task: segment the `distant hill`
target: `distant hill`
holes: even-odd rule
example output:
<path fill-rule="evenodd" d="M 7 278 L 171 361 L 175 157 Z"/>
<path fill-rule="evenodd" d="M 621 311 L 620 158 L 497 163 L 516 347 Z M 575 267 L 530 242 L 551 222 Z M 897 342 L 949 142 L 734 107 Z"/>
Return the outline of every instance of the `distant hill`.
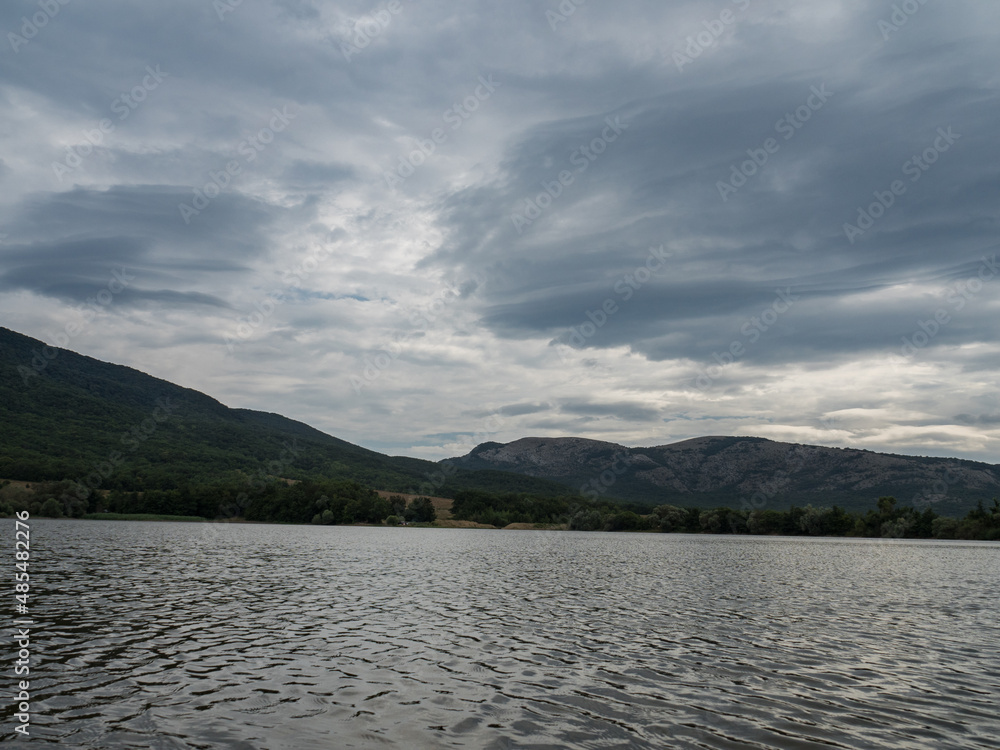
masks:
<path fill-rule="evenodd" d="M 654 505 L 666 503 L 693 507 L 752 507 L 782 509 L 794 504 L 839 505 L 850 510 L 866 510 L 881 495 L 893 495 L 902 503 L 924 506 L 929 503 L 942 515 L 963 515 L 979 501 L 1000 495 L 1000 466 L 964 460 L 890 455 L 863 450 L 835 448 L 777 442 L 763 438 L 713 436 L 648 448 L 630 448 L 612 443 L 578 438 L 525 438 L 507 444 L 483 443 L 460 460 L 469 469 L 492 468 L 565 483 L 581 492 Z"/>
<path fill-rule="evenodd" d="M 187 483 L 208 484 L 224 480 L 258 481 L 269 478 L 354 480 L 378 489 L 449 496 L 459 489 L 516 490 L 551 496 L 567 493 L 563 484 L 493 470 L 467 471 L 461 465 L 441 487 L 427 479 L 441 472 L 437 463 L 406 457 L 390 457 L 335 438 L 305 424 L 274 414 L 228 407 L 207 395 L 131 369 L 53 347 L 5 328 L 0 328 L 0 478 L 36 481 L 90 478 L 103 489 L 171 489 Z"/>

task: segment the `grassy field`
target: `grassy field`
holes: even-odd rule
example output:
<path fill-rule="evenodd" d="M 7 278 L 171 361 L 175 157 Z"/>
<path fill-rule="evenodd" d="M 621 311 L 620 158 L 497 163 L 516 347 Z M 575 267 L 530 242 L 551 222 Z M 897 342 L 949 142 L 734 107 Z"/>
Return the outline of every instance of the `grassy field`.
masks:
<path fill-rule="evenodd" d="M 443 528 L 468 528 L 491 529 L 496 529 L 496 526 L 487 525 L 464 520 L 445 519 L 447 520 L 438 520 L 433 525 L 434 527 Z"/>
<path fill-rule="evenodd" d="M 449 498 L 434 497 L 430 496 L 431 500 L 436 512 L 438 520 L 447 520 L 451 519 L 451 509 L 453 500 Z M 380 496 L 387 499 L 393 496 L 401 496 L 406 500 L 407 504 L 418 497 L 424 497 L 421 495 L 416 495 L 385 491 L 376 491 Z"/>
<path fill-rule="evenodd" d="M 502 528 L 505 530 L 565 530 L 569 528 L 566 524 L 554 524 L 532 523 L 512 523 Z"/>

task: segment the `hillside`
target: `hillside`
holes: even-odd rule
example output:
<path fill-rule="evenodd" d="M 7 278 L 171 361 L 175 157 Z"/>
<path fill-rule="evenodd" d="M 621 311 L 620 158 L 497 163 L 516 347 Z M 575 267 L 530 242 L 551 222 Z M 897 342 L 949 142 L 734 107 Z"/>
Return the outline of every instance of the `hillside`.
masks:
<path fill-rule="evenodd" d="M 384 490 L 426 492 L 427 478 L 440 470 L 436 463 L 405 457 L 391 457 L 354 445 L 280 415 L 228 407 L 208 396 L 124 366 L 107 363 L 63 349 L 48 348 L 45 343 L 0 327 L 0 478 L 40 481 L 69 479 L 80 482 L 88 477 L 102 489 L 170 489 L 187 483 L 200 484 L 237 480 L 255 481 L 276 476 L 294 479 L 352 480 Z M 519 475 L 502 474 L 489 467 L 483 472 L 467 471 L 460 467 L 443 487 L 434 487 L 434 494 L 447 495 L 461 489 L 515 489 L 549 496 L 566 492 L 563 485 Z"/>
<path fill-rule="evenodd" d="M 615 497 L 635 502 L 704 507 L 727 505 L 733 507 L 780 508 L 811 503 L 826 506 L 837 504 L 854 511 L 867 508 L 881 495 L 893 495 L 904 503 L 920 506 L 931 504 L 940 515 L 965 515 L 977 502 L 1000 495 L 1000 466 L 964 460 L 891 455 L 868 451 L 784 443 L 753 437 L 703 437 L 672 444 L 647 448 L 630 448 L 612 443 L 576 438 L 526 438 L 506 444 L 484 443 L 462 458 L 463 466 L 479 469 L 492 468 L 565 483 L 585 494 Z"/>

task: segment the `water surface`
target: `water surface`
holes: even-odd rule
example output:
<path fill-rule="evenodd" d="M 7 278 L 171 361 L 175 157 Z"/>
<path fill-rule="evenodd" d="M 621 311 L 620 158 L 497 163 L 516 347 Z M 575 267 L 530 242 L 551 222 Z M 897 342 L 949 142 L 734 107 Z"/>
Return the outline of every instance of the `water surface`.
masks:
<path fill-rule="evenodd" d="M 32 639 L 32 743 L 84 748 L 485 748 L 709 748 L 997 748 L 1000 692 L 1000 544 L 976 543 L 468 530 L 32 520 Z M 4 740 L 13 737 L 12 706 L 4 705 Z M 6 648 L 2 672 L 13 676 L 13 648 Z M 12 532 L 5 534 L 5 559 L 13 571 Z"/>

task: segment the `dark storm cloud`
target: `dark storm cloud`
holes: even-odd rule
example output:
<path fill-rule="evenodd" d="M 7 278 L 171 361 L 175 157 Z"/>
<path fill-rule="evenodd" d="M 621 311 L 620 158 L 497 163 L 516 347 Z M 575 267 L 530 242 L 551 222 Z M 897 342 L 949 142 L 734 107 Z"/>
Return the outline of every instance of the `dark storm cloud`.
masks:
<path fill-rule="evenodd" d="M 502 416 L 519 416 L 544 412 L 551 410 L 552 406 L 546 403 L 520 403 L 501 407 L 498 411 Z"/>
<path fill-rule="evenodd" d="M 849 51 L 831 68 L 811 71 L 809 62 L 830 52 L 798 49 L 805 74 L 747 82 L 753 71 L 724 78 L 691 70 L 683 85 L 666 82 L 669 93 L 626 102 L 593 116 L 546 123 L 521 138 L 507 155 L 501 180 L 452 195 L 446 205 L 451 242 L 441 250 L 442 262 L 486 268 L 493 274 L 481 307 L 483 323 L 501 335 L 515 337 L 551 333 L 561 342 L 609 297 L 621 310 L 586 346 L 629 346 L 654 358 L 691 357 L 722 343 L 771 303 L 777 288 L 788 288 L 802 300 L 780 322 L 786 336 L 763 336 L 752 356 L 790 359 L 851 353 L 893 345 L 927 309 L 918 298 L 882 305 L 875 294 L 851 300 L 859 293 L 907 283 L 958 278 L 975 266 L 995 235 L 995 208 L 1000 192 L 1000 151 L 992 127 L 1000 116 L 1000 98 L 971 61 L 995 57 L 983 44 L 943 40 L 928 50 L 916 39 L 894 39 L 895 46 L 858 45 L 863 64 L 857 67 Z M 613 291 L 615 282 L 641 263 L 649 245 L 686 248 L 627 302 Z M 608 116 L 620 116 L 628 130 L 579 174 L 570 155 L 599 134 Z M 873 227 L 851 241 L 844 228 L 898 180 L 906 189 Z M 761 149 L 769 137 L 780 149 L 723 197 L 718 185 Z M 552 205 L 518 231 L 510 217 L 527 216 L 525 198 L 539 198 Z M 950 329 L 950 343 L 981 340 L 984 328 L 968 323 Z M 550 201 L 544 193 L 561 169 L 575 171 L 575 181 Z M 932 163 L 924 170 L 911 159 L 936 146 Z"/>
<path fill-rule="evenodd" d="M 465 413 L 470 417 L 482 419 L 497 415 L 505 417 L 515 417 L 547 412 L 553 409 L 552 404 L 546 403 L 519 403 L 502 406 L 492 410 L 472 410 Z"/>
<path fill-rule="evenodd" d="M 232 261 L 251 258 L 265 252 L 267 245 L 260 232 L 285 212 L 281 209 L 266 205 L 235 192 L 219 195 L 198 218 L 185 225 L 179 216 L 178 203 L 191 200 L 191 189 L 156 185 L 132 186 L 113 186 L 105 190 L 79 187 L 63 192 L 37 194 L 27 197 L 17 206 L 7 227 L 13 242 L 17 240 L 43 241 L 54 236 L 82 238 L 103 237 L 115 232 L 133 237 L 136 244 L 161 243 L 203 260 L 206 256 Z M 111 253 L 121 253 L 120 245 L 109 245 Z"/>
<path fill-rule="evenodd" d="M 194 291 L 207 277 L 246 274 L 249 262 L 267 253 L 270 244 L 263 231 L 285 212 L 235 194 L 221 195 L 197 220 L 186 226 L 178 217 L 177 203 L 190 199 L 190 192 L 162 186 L 116 186 L 102 191 L 78 187 L 64 192 L 29 196 L 20 204 L 6 228 L 10 235 L 0 254 L 0 288 L 25 290 L 75 303 L 91 296 L 108 282 L 115 271 L 125 271 L 142 279 L 119 295 L 120 304 L 161 303 L 166 306 L 203 305 L 227 308 L 231 305 L 212 293 Z"/>
<path fill-rule="evenodd" d="M 70 303 L 81 303 L 109 286 L 114 287 L 118 306 L 134 306 L 146 303 L 160 303 L 172 307 L 199 305 L 228 308 L 229 304 L 215 296 L 202 293 L 145 288 L 142 281 L 135 283 L 137 276 L 149 283 L 149 248 L 134 239 L 118 237 L 60 243 L 6 248 L 3 254 L 4 266 L 0 274 L 0 290 L 25 290 Z"/>
<path fill-rule="evenodd" d="M 608 417 L 635 422 L 655 421 L 659 419 L 659 415 L 647 406 L 641 403 L 619 402 L 608 403 L 584 401 L 566 401 L 559 405 L 561 411 L 567 414 L 591 417 Z"/>

